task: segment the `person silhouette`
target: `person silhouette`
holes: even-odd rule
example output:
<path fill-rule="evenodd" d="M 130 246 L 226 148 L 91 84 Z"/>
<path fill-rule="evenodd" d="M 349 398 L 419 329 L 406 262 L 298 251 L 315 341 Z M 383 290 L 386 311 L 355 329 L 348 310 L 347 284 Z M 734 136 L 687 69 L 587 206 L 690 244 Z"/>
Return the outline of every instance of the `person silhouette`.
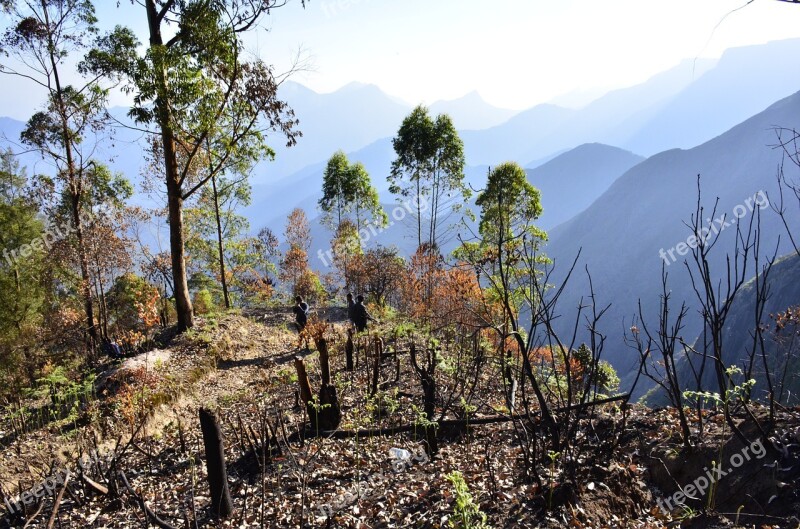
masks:
<path fill-rule="evenodd" d="M 297 326 L 299 333 L 303 331 L 307 323 L 308 319 L 309 306 L 303 299 L 301 296 L 296 296 L 295 301 L 296 303 L 292 310 L 295 316 L 295 322 Z"/>
<path fill-rule="evenodd" d="M 353 322 L 355 325 L 358 332 L 362 332 L 366 330 L 369 321 L 377 322 L 378 320 L 371 316 L 364 304 L 364 297 L 360 295 L 356 297 L 356 302 L 353 308 Z"/>

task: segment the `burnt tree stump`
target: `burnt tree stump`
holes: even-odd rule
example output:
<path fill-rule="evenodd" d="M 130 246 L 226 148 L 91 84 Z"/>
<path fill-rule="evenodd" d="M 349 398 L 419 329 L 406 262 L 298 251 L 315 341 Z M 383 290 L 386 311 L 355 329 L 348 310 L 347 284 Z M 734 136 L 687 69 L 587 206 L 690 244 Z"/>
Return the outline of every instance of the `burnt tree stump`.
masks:
<path fill-rule="evenodd" d="M 233 512 L 233 505 L 229 490 L 224 452 L 224 439 L 216 416 L 210 411 L 204 408 L 200 408 L 199 415 L 205 450 L 208 479 L 210 490 L 212 511 L 217 517 L 226 518 Z"/>

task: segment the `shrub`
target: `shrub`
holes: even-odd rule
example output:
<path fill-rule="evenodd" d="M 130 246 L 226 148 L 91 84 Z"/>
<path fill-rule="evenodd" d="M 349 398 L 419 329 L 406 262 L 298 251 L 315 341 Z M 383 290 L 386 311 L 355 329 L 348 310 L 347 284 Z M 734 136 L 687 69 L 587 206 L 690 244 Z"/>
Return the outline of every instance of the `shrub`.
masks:
<path fill-rule="evenodd" d="M 196 292 L 194 296 L 193 303 L 194 310 L 196 314 L 208 314 L 213 312 L 215 307 L 211 293 L 207 289 L 203 289 Z"/>

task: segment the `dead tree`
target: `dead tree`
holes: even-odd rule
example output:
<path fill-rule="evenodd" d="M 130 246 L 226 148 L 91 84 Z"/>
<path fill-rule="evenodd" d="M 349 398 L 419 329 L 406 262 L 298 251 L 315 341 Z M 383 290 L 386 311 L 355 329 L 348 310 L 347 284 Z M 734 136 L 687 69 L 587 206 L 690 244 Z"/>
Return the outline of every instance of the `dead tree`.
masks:
<path fill-rule="evenodd" d="M 509 413 L 513 413 L 515 409 L 517 388 L 517 380 L 514 374 L 512 351 L 508 350 L 502 366 L 502 372 L 506 393 L 505 398 Z"/>
<path fill-rule="evenodd" d="M 426 356 L 427 364 L 424 368 L 419 365 L 417 358 L 415 343 L 412 341 L 410 348 L 410 357 L 413 368 L 419 378 L 423 392 L 423 408 L 425 420 L 422 426 L 425 436 L 425 450 L 429 457 L 433 457 L 438 452 L 438 444 L 437 433 L 438 425 L 435 421 L 434 414 L 435 414 L 436 392 L 435 368 L 437 363 L 435 346 L 428 348 Z"/>
<path fill-rule="evenodd" d="M 322 382 L 316 405 L 317 409 L 312 417 L 312 423 L 316 430 L 330 431 L 337 429 L 341 421 L 341 412 L 335 385 L 331 383 L 329 354 L 327 342 L 324 337 L 320 337 L 315 340 L 319 353 Z"/>
<path fill-rule="evenodd" d="M 383 342 L 381 338 L 375 335 L 374 342 L 374 349 L 372 379 L 370 396 L 374 396 L 377 392 L 380 378 L 381 364 L 383 360 Z"/>
<path fill-rule="evenodd" d="M 209 484 L 211 497 L 211 507 L 214 514 L 222 518 L 228 517 L 233 512 L 233 505 L 228 485 L 227 474 L 224 452 L 224 439 L 216 416 L 210 411 L 200 407 L 199 415 L 205 450 Z"/>
<path fill-rule="evenodd" d="M 336 430 L 341 422 L 341 411 L 335 386 L 330 381 L 329 355 L 326 340 L 322 338 L 316 341 L 320 356 L 320 362 L 322 382 L 318 396 L 314 398 L 303 359 L 299 357 L 295 357 L 295 366 L 297 373 L 300 398 L 305 405 L 312 428 L 315 432 Z"/>
<path fill-rule="evenodd" d="M 651 331 L 644 314 L 641 301 L 639 301 L 639 321 L 641 329 L 634 325 L 630 328 L 631 336 L 625 335 L 625 341 L 638 352 L 640 359 L 639 372 L 661 388 L 678 414 L 681 428 L 681 435 L 684 446 L 689 449 L 691 442 L 691 434 L 685 410 L 683 393 L 686 382 L 680 379 L 679 372 L 676 362 L 676 355 L 680 356 L 683 351 L 680 342 L 681 331 L 684 326 L 683 322 L 689 310 L 685 302 L 682 303 L 676 316 L 671 316 L 672 308 L 670 304 L 671 293 L 668 287 L 668 275 L 666 271 L 666 265 L 662 263 L 662 293 L 660 298 L 657 328 Z M 691 368 L 696 371 L 692 359 L 686 356 Z M 697 385 L 702 384 L 698 378 Z"/>

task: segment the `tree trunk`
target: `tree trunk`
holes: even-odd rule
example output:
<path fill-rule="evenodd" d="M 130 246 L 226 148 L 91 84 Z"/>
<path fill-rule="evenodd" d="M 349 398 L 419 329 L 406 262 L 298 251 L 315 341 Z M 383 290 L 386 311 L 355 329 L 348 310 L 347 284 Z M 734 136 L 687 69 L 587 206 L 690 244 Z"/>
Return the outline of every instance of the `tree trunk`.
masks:
<path fill-rule="evenodd" d="M 177 182 L 168 178 L 167 182 L 168 194 L 168 213 L 170 232 L 170 246 L 175 300 L 179 332 L 185 331 L 193 326 L 193 309 L 189 293 L 184 253 L 184 242 L 181 188 Z M 177 168 L 173 157 L 172 164 L 167 161 L 167 166 L 171 165 L 177 174 Z M 170 149 L 174 153 L 174 149 Z"/>
<path fill-rule="evenodd" d="M 374 340 L 374 359 L 372 377 L 370 396 L 373 396 L 377 393 L 380 376 L 380 369 L 383 358 L 383 342 L 377 335 Z"/>
<path fill-rule="evenodd" d="M 515 408 L 515 399 L 517 388 L 517 381 L 514 375 L 512 364 L 513 358 L 510 350 L 506 352 L 505 364 L 503 367 L 503 375 L 506 385 L 506 403 L 510 413 L 513 413 Z"/>
<path fill-rule="evenodd" d="M 436 353 L 435 348 L 432 352 L 432 357 L 428 357 L 428 365 L 425 369 L 418 365 L 415 342 L 411 342 L 409 350 L 412 366 L 419 377 L 423 392 L 423 407 L 424 413 L 427 423 L 423 428 L 425 436 L 425 446 L 426 454 L 431 458 L 435 456 L 438 451 L 438 441 L 437 432 L 438 426 L 435 422 L 436 384 L 434 372 L 436 364 Z"/>
<path fill-rule="evenodd" d="M 211 177 L 215 213 L 217 233 L 220 275 L 225 307 L 227 310 L 231 307 L 226 276 L 221 222 L 218 195 L 216 183 L 216 177 Z"/>
<path fill-rule="evenodd" d="M 98 335 L 94 316 L 92 295 L 91 292 L 91 282 L 83 225 L 80 216 L 80 193 L 71 195 L 73 224 L 75 229 L 77 242 L 81 274 L 81 289 L 86 317 L 87 333 L 91 342 L 92 349 L 98 345 Z M 69 170 L 74 173 L 74 166 Z M 68 153 L 71 153 L 71 149 L 67 148 Z M 71 159 L 71 154 L 68 154 L 68 159 Z"/>
<path fill-rule="evenodd" d="M 206 456 L 206 461 L 211 498 L 211 509 L 217 516 L 225 518 L 233 512 L 233 505 L 228 486 L 226 465 L 224 454 L 224 439 L 217 420 L 213 413 L 201 407 L 199 414 Z"/>
<path fill-rule="evenodd" d="M 175 137 L 172 128 L 171 109 L 169 108 L 167 79 L 162 65 L 156 65 L 156 101 L 157 117 L 161 132 L 162 147 L 164 156 L 168 206 L 168 218 L 170 230 L 170 246 L 173 281 L 173 289 L 176 302 L 176 308 L 179 332 L 185 331 L 193 326 L 193 310 L 188 287 L 184 254 L 184 241 L 182 208 L 183 202 L 182 189 L 175 147 Z M 151 48 L 161 47 L 163 43 L 155 0 L 147 0 L 146 5 Z"/>

